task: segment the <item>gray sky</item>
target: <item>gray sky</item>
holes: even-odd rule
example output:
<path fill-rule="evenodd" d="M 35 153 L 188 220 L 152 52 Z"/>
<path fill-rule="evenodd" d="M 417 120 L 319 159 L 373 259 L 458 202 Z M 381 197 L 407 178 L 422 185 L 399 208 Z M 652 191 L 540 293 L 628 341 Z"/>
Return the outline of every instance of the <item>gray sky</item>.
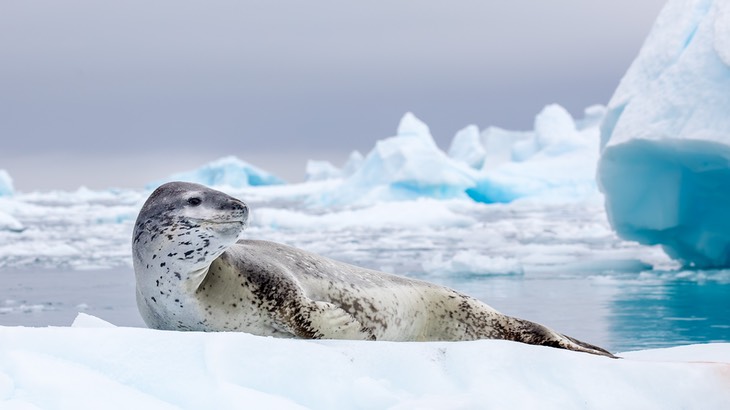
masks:
<path fill-rule="evenodd" d="M 530 130 L 535 115 L 546 104 L 558 102 L 578 117 L 586 106 L 607 101 L 636 54 L 665 0 L 582 0 L 366 1 L 240 1 L 128 0 L 110 3 L 93 0 L 8 0 L 0 2 L 0 168 L 9 171 L 18 190 L 123 187 L 138 187 L 177 171 L 188 170 L 225 155 L 235 155 L 293 182 L 303 178 L 306 159 L 327 159 L 339 166 L 353 148 L 366 153 L 376 141 L 394 134 L 400 117 L 409 110 L 426 122 L 440 146 L 446 149 L 455 132 L 468 124 Z"/>

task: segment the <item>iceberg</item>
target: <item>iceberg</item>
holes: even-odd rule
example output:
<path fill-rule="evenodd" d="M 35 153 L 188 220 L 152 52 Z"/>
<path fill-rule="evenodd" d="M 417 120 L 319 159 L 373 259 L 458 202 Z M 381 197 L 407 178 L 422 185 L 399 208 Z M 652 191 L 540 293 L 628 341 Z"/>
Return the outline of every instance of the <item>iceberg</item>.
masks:
<path fill-rule="evenodd" d="M 305 181 L 320 181 L 341 178 L 342 176 L 342 170 L 341 170 L 328 161 L 314 160 L 308 160 L 306 164 L 305 177 Z"/>
<path fill-rule="evenodd" d="M 348 159 L 343 167 L 342 172 L 343 176 L 348 177 L 354 174 L 362 165 L 365 158 L 359 151 L 355 150 L 349 155 Z"/>
<path fill-rule="evenodd" d="M 410 112 L 401 119 L 396 136 L 379 141 L 363 160 L 357 151 L 353 153 L 342 171 L 328 163 L 312 162 L 307 166 L 310 178 L 336 179 L 339 173 L 342 183 L 317 198 L 323 205 L 366 205 L 381 201 L 399 201 L 420 198 L 449 199 L 470 199 L 485 203 L 504 203 L 523 198 L 538 198 L 571 201 L 596 194 L 595 170 L 598 157 L 599 131 L 598 126 L 605 110 L 602 106 L 593 106 L 586 109 L 585 116 L 578 124 L 562 106 L 554 104 L 545 107 L 536 117 L 534 131 L 511 131 L 491 126 L 480 133 L 477 125 L 470 125 L 459 131 L 453 139 L 447 154 L 436 145 L 427 125 Z"/>
<path fill-rule="evenodd" d="M 448 154 L 452 159 L 462 162 L 472 168 L 477 169 L 481 168 L 487 154 L 480 140 L 479 128 L 475 125 L 470 125 L 457 132 L 452 141 Z"/>
<path fill-rule="evenodd" d="M 685 408 L 722 409 L 730 402 L 730 391 L 727 387 L 730 353 L 729 344 L 690 345 L 677 348 L 630 352 L 620 361 L 546 347 L 495 340 L 464 342 L 382 342 L 276 339 L 237 333 L 174 332 L 114 326 L 81 313 L 72 327 L 0 327 L 0 408 L 93 408 L 116 409 L 145 408 L 206 408 L 227 409 L 250 408 L 307 409 L 417 408 L 428 409 L 459 408 L 633 408 L 652 409 Z"/>
<path fill-rule="evenodd" d="M 405 200 L 426 197 L 442 199 L 455 198 L 466 198 L 465 190 L 474 185 L 473 171 L 469 167 L 450 158 L 437 146 L 430 133 L 428 126 L 411 113 L 406 113 L 400 122 L 396 136 L 378 141 L 353 174 L 344 180 L 336 190 L 323 196 L 325 203 L 336 204 L 350 203 L 359 204 L 369 204 L 383 200 Z"/>
<path fill-rule="evenodd" d="M 605 197 L 605 206 L 612 226 L 621 237 L 645 244 L 660 244 L 669 255 L 688 266 L 705 268 L 730 266 L 730 217 L 727 210 L 730 206 L 730 78 L 730 3 L 723 1 L 699 0 L 670 0 L 662 10 L 637 57 L 624 76 L 609 103 L 607 112 L 601 127 L 601 155 L 596 178 Z"/>
<path fill-rule="evenodd" d="M 14 193 L 13 182 L 10 176 L 7 171 L 0 169 L 0 197 L 5 196 L 10 196 Z"/>
<path fill-rule="evenodd" d="M 600 115 L 600 108 L 595 106 L 586 111 L 586 116 L 589 120 L 583 120 L 584 127 L 579 129 L 571 115 L 562 107 L 556 104 L 546 106 L 536 117 L 534 130 L 526 132 L 504 130 L 496 127 L 487 128 L 481 135 L 481 142 L 486 154 L 475 186 L 467 189 L 467 193 L 474 201 L 489 203 L 506 203 L 523 198 L 537 198 L 562 201 L 568 201 L 592 196 L 597 190 L 595 182 L 595 170 L 598 159 L 599 134 L 596 120 L 590 124 L 590 116 Z"/>
<path fill-rule="evenodd" d="M 340 179 L 353 175 L 361 166 L 364 161 L 364 158 L 360 152 L 356 150 L 351 152 L 346 162 L 341 169 L 335 166 L 328 161 L 314 160 L 309 160 L 306 165 L 306 173 L 305 178 L 306 182 Z"/>
<path fill-rule="evenodd" d="M 209 163 L 195 170 L 178 173 L 171 176 L 163 180 L 151 183 L 146 186 L 147 189 L 153 189 L 166 182 L 173 181 L 181 181 L 197 183 L 209 186 L 219 187 L 242 188 L 252 186 L 279 185 L 286 182 L 270 173 L 233 156 L 228 156 Z"/>

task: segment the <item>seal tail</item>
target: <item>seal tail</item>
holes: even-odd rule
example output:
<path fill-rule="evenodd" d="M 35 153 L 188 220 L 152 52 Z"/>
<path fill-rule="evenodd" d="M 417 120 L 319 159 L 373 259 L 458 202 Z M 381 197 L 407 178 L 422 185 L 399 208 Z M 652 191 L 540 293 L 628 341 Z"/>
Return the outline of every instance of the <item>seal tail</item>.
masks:
<path fill-rule="evenodd" d="M 508 333 L 506 339 L 536 345 L 548 346 L 558 348 L 604 356 L 612 358 L 619 358 L 606 350 L 599 347 L 556 332 L 542 325 L 526 320 L 510 317 L 508 317 L 513 332 Z"/>

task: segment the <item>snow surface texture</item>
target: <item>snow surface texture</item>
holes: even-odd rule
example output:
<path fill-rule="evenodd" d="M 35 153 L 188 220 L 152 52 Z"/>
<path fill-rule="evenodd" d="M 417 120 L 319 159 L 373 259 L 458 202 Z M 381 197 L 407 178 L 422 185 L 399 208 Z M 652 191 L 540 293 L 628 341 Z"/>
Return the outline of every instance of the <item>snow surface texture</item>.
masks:
<path fill-rule="evenodd" d="M 284 181 L 270 173 L 237 158 L 233 156 L 228 156 L 212 162 L 197 169 L 172 175 L 164 180 L 151 183 L 146 186 L 147 189 L 153 189 L 166 182 L 173 181 L 183 181 L 197 183 L 209 186 L 220 186 L 236 188 L 240 188 L 250 186 L 258 186 L 284 184 Z"/>
<path fill-rule="evenodd" d="M 0 406 L 4 409 L 152 408 L 281 409 L 359 409 L 363 408 L 418 409 L 514 408 L 597 409 L 639 408 L 644 409 L 697 408 L 724 409 L 730 401 L 730 391 L 727 387 L 730 370 L 730 344 L 698 345 L 652 351 L 632 352 L 620 360 L 504 341 L 409 343 L 345 341 L 314 341 L 265 338 L 241 333 L 168 332 L 134 328 L 118 328 L 91 316 L 80 314 L 72 328 L 42 328 L 0 327 Z"/>
<path fill-rule="evenodd" d="M 598 173 L 598 181 L 606 197 L 606 206 L 610 221 L 618 234 L 625 238 L 647 244 L 661 244 L 668 254 L 688 265 L 699 267 L 730 267 L 730 162 L 730 27 L 730 2 L 706 0 L 671 0 L 662 11 L 638 56 L 625 75 L 609 104 L 607 114 L 601 128 L 602 153 Z"/>

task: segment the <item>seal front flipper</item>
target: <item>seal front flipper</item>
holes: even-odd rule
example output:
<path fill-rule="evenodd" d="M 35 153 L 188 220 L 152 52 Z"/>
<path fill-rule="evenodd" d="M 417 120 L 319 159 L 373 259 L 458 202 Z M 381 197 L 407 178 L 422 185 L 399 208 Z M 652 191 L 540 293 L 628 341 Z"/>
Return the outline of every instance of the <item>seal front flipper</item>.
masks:
<path fill-rule="evenodd" d="M 341 308 L 331 303 L 306 299 L 287 309 L 279 315 L 281 325 L 296 337 L 312 339 L 339 339 L 362 340 L 375 340 L 375 336 L 370 329 L 364 326 L 353 316 Z"/>

